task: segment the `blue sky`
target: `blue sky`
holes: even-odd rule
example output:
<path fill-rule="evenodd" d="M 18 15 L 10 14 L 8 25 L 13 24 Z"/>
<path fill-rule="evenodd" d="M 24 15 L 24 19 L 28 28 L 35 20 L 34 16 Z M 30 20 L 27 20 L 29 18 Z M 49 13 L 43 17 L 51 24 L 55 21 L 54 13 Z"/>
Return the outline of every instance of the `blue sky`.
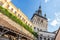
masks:
<path fill-rule="evenodd" d="M 21 9 L 24 14 L 30 19 L 35 12 L 37 9 L 38 11 L 38 9 L 41 3 L 42 9 L 42 13 L 45 14 L 46 13 L 47 14 L 48 22 L 48 31 L 51 32 L 52 32 L 58 29 L 60 25 L 60 0 L 12 0 L 12 2 L 17 8 Z"/>

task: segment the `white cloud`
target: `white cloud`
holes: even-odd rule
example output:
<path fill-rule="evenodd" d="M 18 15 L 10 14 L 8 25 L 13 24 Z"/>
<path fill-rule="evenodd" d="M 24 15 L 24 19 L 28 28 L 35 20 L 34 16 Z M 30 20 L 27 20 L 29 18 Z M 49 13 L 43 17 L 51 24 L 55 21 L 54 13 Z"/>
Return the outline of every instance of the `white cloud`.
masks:
<path fill-rule="evenodd" d="M 51 23 L 52 26 L 56 26 L 58 24 L 57 20 L 53 20 Z"/>
<path fill-rule="evenodd" d="M 52 19 L 48 18 L 48 22 L 49 21 Z"/>
<path fill-rule="evenodd" d="M 45 3 L 49 2 L 47 1 L 49 0 L 45 0 Z"/>
<path fill-rule="evenodd" d="M 55 12 L 55 18 L 54 19 L 51 23 L 52 26 L 56 26 L 59 25 L 60 27 L 60 12 Z"/>
<path fill-rule="evenodd" d="M 55 13 L 56 19 L 57 20 L 60 22 L 60 12 L 56 12 L 58 13 Z"/>

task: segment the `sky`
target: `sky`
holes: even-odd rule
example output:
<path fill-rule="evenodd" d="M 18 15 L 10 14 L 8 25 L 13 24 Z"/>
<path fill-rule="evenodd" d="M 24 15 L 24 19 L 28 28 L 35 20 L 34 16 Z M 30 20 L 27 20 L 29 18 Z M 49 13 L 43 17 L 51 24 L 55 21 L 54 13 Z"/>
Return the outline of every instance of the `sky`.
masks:
<path fill-rule="evenodd" d="M 11 0 L 12 3 L 18 8 L 30 19 L 31 19 L 31 18 L 35 12 L 37 9 L 38 11 L 38 9 L 41 4 L 42 10 L 42 14 L 44 15 L 46 13 L 48 21 L 48 31 L 51 32 L 55 31 L 59 28 L 60 24 L 60 0 Z"/>

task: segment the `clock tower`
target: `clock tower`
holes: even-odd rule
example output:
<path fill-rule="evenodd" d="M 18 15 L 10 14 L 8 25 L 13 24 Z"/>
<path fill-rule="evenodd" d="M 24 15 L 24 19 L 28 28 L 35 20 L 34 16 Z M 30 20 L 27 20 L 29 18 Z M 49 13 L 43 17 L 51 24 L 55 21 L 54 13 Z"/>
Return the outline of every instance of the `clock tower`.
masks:
<path fill-rule="evenodd" d="M 41 5 L 38 10 L 34 13 L 31 19 L 32 24 L 33 22 L 35 32 L 37 32 L 41 30 L 42 31 L 47 31 L 47 27 L 48 23 L 46 16 L 46 15 L 45 13 L 43 17 L 42 14 L 42 12 Z"/>

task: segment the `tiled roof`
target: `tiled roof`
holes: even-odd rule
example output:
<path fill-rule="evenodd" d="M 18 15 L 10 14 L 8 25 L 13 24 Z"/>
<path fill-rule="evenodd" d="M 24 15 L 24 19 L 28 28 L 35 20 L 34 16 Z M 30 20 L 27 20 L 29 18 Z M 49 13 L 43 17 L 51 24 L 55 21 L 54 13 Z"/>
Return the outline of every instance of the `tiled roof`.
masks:
<path fill-rule="evenodd" d="M 35 14 L 34 13 L 31 19 L 32 20 L 34 16 L 36 15 L 47 20 L 47 18 L 46 18 L 35 13 Z"/>

